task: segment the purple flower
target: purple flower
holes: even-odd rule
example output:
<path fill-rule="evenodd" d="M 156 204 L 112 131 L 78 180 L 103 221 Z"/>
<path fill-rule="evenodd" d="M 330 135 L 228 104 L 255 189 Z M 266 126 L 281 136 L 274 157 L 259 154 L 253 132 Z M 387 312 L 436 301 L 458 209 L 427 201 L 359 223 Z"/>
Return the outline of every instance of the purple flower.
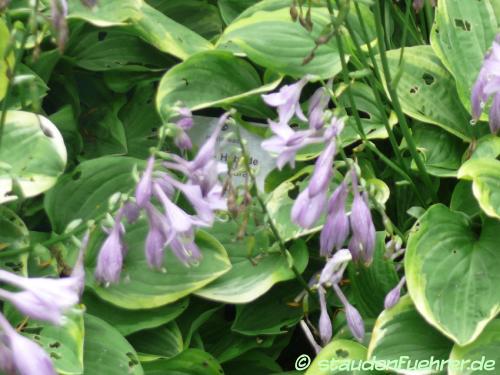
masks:
<path fill-rule="evenodd" d="M 280 170 L 288 163 L 293 169 L 295 165 L 295 157 L 297 152 L 302 148 L 310 144 L 323 142 L 323 139 L 318 137 L 314 138 L 311 130 L 294 131 L 286 124 L 282 124 L 270 122 L 271 129 L 275 135 L 268 139 L 262 142 L 261 146 L 265 150 L 271 153 L 278 155 L 276 164 L 278 169 Z"/>
<path fill-rule="evenodd" d="M 185 131 L 191 129 L 193 125 L 193 118 L 191 110 L 187 107 L 182 107 L 177 110 L 179 117 L 181 118 L 176 121 L 176 125 L 180 128 Z"/>
<path fill-rule="evenodd" d="M 279 122 L 282 124 L 288 124 L 294 114 L 300 119 L 307 122 L 307 119 L 303 113 L 299 101 L 302 90 L 307 83 L 307 79 L 304 78 L 293 84 L 283 86 L 279 91 L 279 92 L 266 95 L 262 95 L 263 100 L 270 106 L 278 108 Z"/>
<path fill-rule="evenodd" d="M 311 98 L 309 104 L 308 116 L 309 126 L 312 130 L 319 131 L 324 125 L 324 118 L 325 110 L 329 104 L 330 98 L 326 88 L 320 86 L 315 92 Z"/>
<path fill-rule="evenodd" d="M 349 220 L 345 208 L 346 200 L 348 192 L 346 183 L 342 182 L 333 193 L 328 203 L 328 211 L 326 221 L 320 235 L 320 249 L 321 255 L 326 256 L 332 253 L 334 248 L 341 249 L 349 234 Z"/>
<path fill-rule="evenodd" d="M 303 228 L 309 229 L 317 222 L 324 210 L 327 200 L 327 192 L 324 191 L 312 196 L 309 191 L 309 186 L 303 191 L 302 191 L 296 199 L 291 212 L 292 221 Z"/>
<path fill-rule="evenodd" d="M 201 259 L 202 255 L 199 249 L 194 240 L 194 232 L 190 231 L 176 236 L 172 239 L 170 246 L 174 255 L 186 265 L 188 266 L 197 262 Z"/>
<path fill-rule="evenodd" d="M 61 51 L 63 50 L 65 45 L 68 38 L 68 28 L 66 20 L 68 13 L 68 5 L 66 0 L 51 0 L 51 17 L 53 26 L 57 33 L 57 38 L 58 46 Z"/>
<path fill-rule="evenodd" d="M 342 291 L 338 285 L 334 283 L 333 287 L 335 292 L 344 306 L 345 310 L 347 323 L 350 330 L 353 335 L 358 341 L 362 341 L 364 337 L 365 333 L 364 323 L 361 316 L 355 307 L 351 305 Z"/>
<path fill-rule="evenodd" d="M 475 84 L 472 90 L 471 100 L 472 104 L 472 112 L 474 120 L 477 121 L 480 117 L 486 105 L 486 103 L 491 96 L 494 96 L 493 102 L 490 111 L 490 129 L 493 134 L 497 134 L 500 129 L 500 96 L 500 48 L 499 35 L 493 43 L 492 50 L 486 54 L 483 64 Z"/>
<path fill-rule="evenodd" d="M 320 155 L 316 161 L 314 171 L 309 184 L 309 190 L 310 194 L 315 195 L 328 189 L 328 185 L 331 179 L 333 174 L 332 165 L 336 150 L 336 146 L 335 142 L 330 142 Z"/>
<path fill-rule="evenodd" d="M 0 367 L 5 367 L 10 370 L 14 367 L 19 375 L 57 375 L 50 358 L 43 350 L 40 346 L 27 338 L 19 334 L 10 324 L 2 314 L 0 314 L 0 326 L 2 330 L 0 347 L 2 344 L 9 349 L 0 349 L 2 353 L 1 357 L 7 357 L 6 366 L 0 363 Z"/>
<path fill-rule="evenodd" d="M 127 249 L 124 243 L 123 238 L 125 231 L 122 223 L 121 222 L 121 216 L 117 215 L 115 219 L 115 224 L 101 247 L 97 260 L 97 264 L 94 276 L 99 281 L 107 285 L 119 282 L 124 258 L 127 252 Z"/>
<path fill-rule="evenodd" d="M 21 313 L 34 319 L 48 321 L 54 324 L 61 325 L 64 321 L 64 313 L 79 302 L 79 299 L 84 287 L 84 282 L 83 255 L 88 242 L 88 234 L 85 234 L 79 256 L 72 273 L 69 277 L 57 279 L 45 278 L 30 278 L 22 277 L 0 269 L 0 281 L 21 289 L 18 293 L 0 289 L 0 298 L 8 301 L 18 309 Z"/>
<path fill-rule="evenodd" d="M 132 202 L 127 202 L 122 206 L 121 210 L 121 214 L 124 215 L 129 223 L 133 223 L 137 221 L 139 217 L 140 213 L 140 209 L 138 205 L 136 203 Z"/>
<path fill-rule="evenodd" d="M 151 204 L 146 205 L 146 211 L 149 223 L 149 229 L 145 243 L 145 252 L 147 261 L 150 267 L 160 269 L 162 268 L 164 260 L 164 251 L 168 241 L 169 241 L 169 229 L 166 223 L 166 218 Z"/>
<path fill-rule="evenodd" d="M 155 160 L 152 155 L 148 160 L 146 169 L 142 177 L 137 185 L 135 193 L 137 204 L 140 208 L 144 208 L 146 204 L 150 201 L 152 194 L 152 177 Z"/>
<path fill-rule="evenodd" d="M 352 259 L 351 253 L 346 249 L 341 249 L 336 252 L 333 257 L 328 260 L 325 266 L 321 272 L 319 279 L 319 284 L 324 285 L 328 283 L 333 285 L 339 283 L 343 275 L 344 271 L 348 264 Z"/>
<path fill-rule="evenodd" d="M 320 306 L 319 330 L 322 343 L 324 346 L 328 344 L 332 337 L 332 323 L 327 310 L 326 295 L 326 291 L 320 286 L 318 291 Z"/>
<path fill-rule="evenodd" d="M 401 290 L 406 281 L 406 277 L 402 277 L 402 278 L 399 282 L 386 296 L 384 301 L 384 305 L 385 309 L 389 309 L 396 305 L 400 298 Z"/>
<path fill-rule="evenodd" d="M 353 235 L 348 248 L 353 251 L 353 258 L 358 260 L 359 258 L 360 253 L 367 264 L 371 263 L 375 246 L 375 242 L 376 234 L 374 225 L 372 219 L 370 210 L 368 206 L 366 193 L 362 195 L 359 193 L 357 185 L 357 179 L 354 169 L 352 172 L 352 182 L 354 193 L 354 199 L 352 205 L 350 220 L 351 228 Z"/>

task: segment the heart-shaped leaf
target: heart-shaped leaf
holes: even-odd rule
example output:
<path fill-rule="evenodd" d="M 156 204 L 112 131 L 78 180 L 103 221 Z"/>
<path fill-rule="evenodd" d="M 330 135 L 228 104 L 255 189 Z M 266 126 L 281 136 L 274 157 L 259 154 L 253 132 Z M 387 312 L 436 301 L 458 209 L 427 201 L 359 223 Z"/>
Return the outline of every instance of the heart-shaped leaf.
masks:
<path fill-rule="evenodd" d="M 64 170 L 67 156 L 63 138 L 54 124 L 45 117 L 26 112 L 16 111 L 8 111 L 6 117 L 5 126 L 3 130 L 2 144 L 0 148 L 0 203 L 16 199 L 20 197 L 32 197 L 44 192 L 52 187 Z"/>
<path fill-rule="evenodd" d="M 476 234 L 468 216 L 459 212 L 454 212 L 443 205 L 439 204 L 430 208 L 421 218 L 409 238 L 405 261 L 408 290 L 418 310 L 429 323 L 460 345 L 467 345 L 476 339 L 487 324 L 500 310 L 500 298 L 497 287 L 500 282 L 500 259 L 497 254 L 498 244 L 498 234 L 500 230 L 500 221 L 489 219 L 484 222 L 480 234 Z"/>

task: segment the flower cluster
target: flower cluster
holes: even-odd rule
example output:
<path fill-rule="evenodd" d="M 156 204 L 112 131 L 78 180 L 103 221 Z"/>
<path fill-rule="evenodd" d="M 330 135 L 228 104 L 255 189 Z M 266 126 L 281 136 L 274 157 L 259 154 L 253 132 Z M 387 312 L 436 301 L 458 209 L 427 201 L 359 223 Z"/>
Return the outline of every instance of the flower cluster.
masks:
<path fill-rule="evenodd" d="M 472 105 L 472 112 L 474 121 L 477 121 L 480 117 L 490 97 L 493 96 L 493 100 L 489 114 L 489 121 L 490 129 L 493 134 L 497 134 L 500 129 L 500 34 L 493 43 L 491 51 L 487 53 L 477 79 L 473 88 L 471 97 Z"/>
<path fill-rule="evenodd" d="M 323 143 L 327 145 L 318 158 L 309 184 L 298 196 L 293 206 L 291 214 L 292 221 L 303 228 L 310 228 L 315 225 L 327 207 L 327 219 L 320 236 L 321 246 L 321 254 L 325 256 L 331 255 L 334 249 L 340 249 L 352 232 L 349 248 L 355 260 L 363 259 L 367 263 L 371 263 L 375 244 L 375 229 L 368 204 L 367 193 L 361 193 L 358 185 L 355 167 L 351 171 L 351 185 L 354 198 L 350 218 L 348 217 L 345 206 L 348 193 L 348 185 L 343 181 L 328 200 L 328 188 L 333 175 L 332 165 L 335 157 L 338 135 L 342 132 L 344 125 L 342 120 L 332 117 L 329 126 L 325 126 L 328 117 L 326 112 L 329 102 L 328 91 L 323 87 L 317 90 L 310 99 L 308 117 L 304 115 L 300 106 L 300 98 L 301 92 L 308 80 L 303 79 L 294 84 L 285 86 L 279 92 L 262 96 L 267 104 L 277 108 L 279 118 L 278 122 L 270 121 L 270 127 L 275 135 L 261 144 L 263 148 L 278 155 L 277 166 L 280 170 L 287 163 L 293 166 L 297 151 L 306 145 L 313 143 Z M 288 124 L 294 115 L 309 123 L 309 130 L 293 131 Z"/>
<path fill-rule="evenodd" d="M 125 217 L 131 224 L 137 220 L 141 211 L 145 212 L 149 225 L 149 229 L 145 243 L 145 252 L 148 263 L 152 268 L 162 269 L 165 249 L 169 247 L 176 257 L 187 266 L 194 264 L 200 260 L 201 253 L 194 240 L 196 227 L 211 227 L 215 219 L 215 211 L 228 209 L 223 194 L 223 188 L 219 181 L 218 176 L 225 171 L 226 166 L 215 159 L 217 137 L 230 114 L 226 113 L 221 117 L 215 130 L 202 146 L 193 160 L 188 161 L 176 155 L 170 155 L 170 159 L 161 163 L 161 168 L 155 169 L 157 163 L 154 157 L 149 158 L 146 169 L 137 185 L 135 193 L 135 202 L 127 202 L 116 214 L 113 227 L 108 231 L 108 235 L 99 252 L 95 274 L 96 279 L 105 284 L 115 283 L 119 281 L 127 248 L 124 241 L 125 229 L 122 221 Z M 176 192 L 182 193 L 196 211 L 194 215 L 188 213 L 174 203 Z M 172 172 L 183 174 L 185 182 L 180 182 Z"/>
<path fill-rule="evenodd" d="M 0 282 L 5 283 L 20 290 L 15 292 L 0 289 L 0 299 L 9 302 L 23 314 L 33 319 L 49 322 L 56 325 L 62 325 L 65 320 L 64 314 L 72 307 L 78 303 L 84 287 L 84 279 L 83 256 L 88 240 L 88 233 L 82 243 L 79 256 L 72 273 L 69 277 L 59 279 L 41 278 L 26 278 L 0 269 Z M 49 357 L 39 345 L 20 334 L 13 328 L 5 317 L 0 312 L 0 371 L 10 374 L 30 375 L 34 374 L 47 375 L 55 375 L 56 371 Z"/>
<path fill-rule="evenodd" d="M 348 263 L 352 260 L 352 255 L 348 249 L 340 249 L 329 259 L 320 274 L 318 280 L 314 286 L 317 287 L 320 307 L 320 316 L 318 325 L 321 341 L 324 346 L 328 344 L 332 337 L 332 323 L 328 312 L 326 299 L 327 289 L 331 287 L 343 305 L 346 316 L 347 324 L 354 338 L 359 341 L 363 340 L 365 333 L 364 323 L 360 314 L 357 310 L 348 300 L 339 286 Z"/>

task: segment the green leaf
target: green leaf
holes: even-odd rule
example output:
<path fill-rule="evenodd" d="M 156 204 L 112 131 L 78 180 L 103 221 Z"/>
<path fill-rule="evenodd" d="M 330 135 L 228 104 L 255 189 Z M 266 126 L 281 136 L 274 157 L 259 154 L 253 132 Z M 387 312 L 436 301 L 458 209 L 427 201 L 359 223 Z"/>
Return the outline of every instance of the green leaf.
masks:
<path fill-rule="evenodd" d="M 149 0 L 148 3 L 153 7 L 166 15 L 175 21 L 180 23 L 207 39 L 211 39 L 221 34 L 223 27 L 221 17 L 217 7 L 202 0 Z"/>
<path fill-rule="evenodd" d="M 71 172 L 62 176 L 58 183 L 45 197 L 45 208 L 51 222 L 53 230 L 57 233 L 62 233 L 70 222 L 77 219 L 90 220 L 108 211 L 107 200 L 117 192 L 130 192 L 136 184 L 131 174 L 135 165 L 142 166 L 143 161 L 125 157 L 102 157 L 83 162 Z"/>
<path fill-rule="evenodd" d="M 305 375 L 319 375 L 348 374 L 366 374 L 371 372 L 363 371 L 346 371 L 353 362 L 363 361 L 366 360 L 367 354 L 367 349 L 359 343 L 352 341 L 341 339 L 333 341 L 326 346 L 321 351 L 316 357 L 305 373 Z M 296 362 L 296 368 L 301 368 L 299 362 Z"/>
<path fill-rule="evenodd" d="M 92 71 L 106 71 L 110 70 L 133 71 L 146 71 L 163 69 L 169 65 L 173 65 L 173 59 L 147 44 L 137 37 L 124 32 L 119 29 L 111 29 L 105 30 L 87 27 L 83 27 L 79 32 L 73 34 L 65 50 L 65 55 L 72 63 L 81 68 Z"/>
<path fill-rule="evenodd" d="M 472 190 L 472 184 L 470 181 L 460 180 L 456 185 L 453 191 L 451 198 L 450 206 L 451 210 L 456 211 L 461 211 L 467 214 L 472 217 L 477 215 L 481 213 L 481 209 L 477 201 L 474 197 Z"/>
<path fill-rule="evenodd" d="M 110 325 L 102 320 L 89 314 L 85 314 L 85 333 L 84 356 L 84 375 L 94 375 L 98 374 L 115 375 L 121 375 L 125 374 L 134 375 L 140 375 L 144 374 L 143 370 L 136 353 L 134 349 L 118 331 Z"/>
<path fill-rule="evenodd" d="M 498 246 L 498 233 L 500 229 L 500 222 L 492 219 L 485 221 L 480 234 L 476 234 L 468 216 L 459 212 L 454 212 L 443 205 L 439 204 L 431 207 L 419 220 L 409 238 L 405 259 L 405 267 L 408 290 L 418 310 L 430 324 L 437 328 L 444 334 L 460 345 L 467 345 L 477 338 L 489 321 L 493 319 L 500 310 L 500 300 L 497 288 L 500 278 L 498 271 L 500 262 L 495 250 Z"/>
<path fill-rule="evenodd" d="M 183 341 L 180 329 L 174 321 L 167 324 L 153 329 L 145 330 L 135 333 L 127 337 L 127 339 L 137 351 L 142 360 L 146 359 L 151 360 L 163 358 L 171 358 L 183 351 Z"/>
<path fill-rule="evenodd" d="M 491 135 L 484 136 L 479 139 L 470 158 L 473 159 L 483 158 L 487 158 L 494 159 L 500 156 L 500 137 L 490 134 Z"/>
<path fill-rule="evenodd" d="M 141 7 L 142 16 L 132 25 L 126 28 L 129 32 L 140 37 L 161 51 L 169 54 L 183 60 L 196 53 L 212 49 L 213 45 L 208 41 L 182 24 L 176 22 L 151 6 L 144 2 Z"/>
<path fill-rule="evenodd" d="M 218 0 L 218 4 L 222 18 L 226 24 L 229 24 L 241 14 L 244 10 L 258 2 L 260 0 Z"/>
<path fill-rule="evenodd" d="M 123 335 L 128 335 L 138 331 L 157 327 L 167 323 L 175 319 L 184 312 L 188 305 L 188 299 L 183 299 L 174 303 L 152 309 L 132 310 L 123 309 L 106 302 L 100 299 L 91 292 L 86 292 L 83 296 L 83 302 L 88 313 L 100 318 L 109 323 Z"/>
<path fill-rule="evenodd" d="M 68 0 L 68 7 L 69 10 L 68 19 L 79 19 L 93 24 L 99 27 L 119 26 L 129 24 L 137 21 L 142 17 L 141 8 L 142 0 L 100 0 L 95 7 L 91 8 L 87 7 L 79 0 Z"/>
<path fill-rule="evenodd" d="M 270 252 L 267 234 L 262 228 L 256 228 L 251 225 L 247 228 L 249 234 L 241 240 L 237 239 L 239 227 L 236 222 L 226 222 L 224 223 L 216 223 L 210 232 L 222 243 L 227 250 L 232 264 L 231 270 L 212 283 L 200 290 L 196 291 L 196 295 L 213 300 L 229 303 L 246 303 L 256 299 L 265 293 L 276 283 L 294 278 L 295 276 L 289 266 L 287 257 L 281 254 L 276 248 Z M 301 273 L 306 267 L 308 260 L 308 252 L 304 242 L 297 241 L 290 247 L 290 252 L 294 259 L 295 265 Z"/>
<path fill-rule="evenodd" d="M 13 211 L 1 204 L 0 209 L 0 251 L 7 250 L 19 249 L 27 247 L 30 241 L 28 228 L 19 216 Z"/>
<path fill-rule="evenodd" d="M 384 302 L 386 294 L 395 287 L 399 280 L 392 260 L 385 258 L 386 247 L 385 246 L 385 233 L 378 231 L 376 241 L 376 247 L 372 264 L 368 267 L 362 264 L 358 264 L 350 263 L 348 269 L 352 286 L 352 291 L 355 303 L 361 314 L 365 317 L 375 318 L 381 313 L 384 308 Z"/>
<path fill-rule="evenodd" d="M 279 84 L 280 79 L 264 86 L 257 72 L 250 63 L 226 51 L 210 51 L 197 54 L 169 70 L 162 79 L 158 88 L 157 107 L 161 115 L 167 120 L 172 114 L 172 110 L 176 103 L 180 102 L 192 110 L 198 110 L 210 107 L 217 107 L 231 104 L 248 97 L 245 107 L 249 107 L 255 111 L 255 107 L 264 106 L 263 102 L 257 94 L 272 90 Z"/>
<path fill-rule="evenodd" d="M 231 322 L 227 320 L 223 310 L 219 310 L 215 315 L 200 328 L 199 333 L 204 346 L 205 350 L 213 355 L 221 364 L 235 359 L 246 353 L 256 349 L 272 348 L 276 337 L 267 335 L 261 336 L 245 336 L 231 331 Z"/>
<path fill-rule="evenodd" d="M 277 372 L 281 372 L 281 368 L 272 357 L 257 350 L 253 350 L 242 355 L 231 361 L 224 363 L 223 369 L 225 375 L 244 375 L 267 374 L 276 374 Z"/>
<path fill-rule="evenodd" d="M 407 361 L 423 361 L 432 358 L 438 361 L 447 359 L 451 350 L 453 343 L 427 323 L 418 312 L 415 308 L 410 297 L 407 295 L 402 297 L 398 303 L 389 310 L 384 310 L 377 320 L 373 330 L 370 344 L 368 350 L 368 358 L 384 361 L 388 364 L 389 369 L 398 373 L 413 374 L 419 373 L 423 370 L 415 370 L 411 371 L 406 368 L 407 363 L 402 362 L 402 367 L 398 367 L 399 360 L 402 356 L 409 357 Z M 431 373 L 438 373 L 441 371 L 432 371 Z"/>
<path fill-rule="evenodd" d="M 472 181 L 472 187 L 473 193 L 479 204 L 485 213 L 490 216 L 495 218 L 500 219 L 500 161 L 495 159 L 483 158 L 476 159 L 472 159 L 463 164 L 458 173 L 458 178 Z"/>
<path fill-rule="evenodd" d="M 65 324 L 61 327 L 45 324 L 41 325 L 40 328 L 35 329 L 36 333 L 27 335 L 36 341 L 48 354 L 52 360 L 57 372 L 62 375 L 78 375 L 83 373 L 84 367 L 84 326 L 83 311 L 79 310 L 75 310 L 68 316 Z M 28 325 L 27 331 L 31 330 Z"/>
<path fill-rule="evenodd" d="M 146 375 L 163 375 L 167 374 L 172 375 L 221 375 L 223 371 L 216 359 L 208 353 L 198 349 L 187 349 L 175 357 L 168 359 L 163 359 L 155 361 L 147 362 L 143 365 Z"/>
<path fill-rule="evenodd" d="M 490 374 L 495 371 L 495 367 L 500 363 L 500 320 L 497 319 L 492 321 L 485 329 L 481 335 L 472 343 L 466 346 L 454 346 L 450 356 L 450 360 L 459 361 L 468 361 L 475 362 L 475 364 L 471 363 L 469 370 L 453 369 L 449 369 L 448 375 Z"/>
<path fill-rule="evenodd" d="M 50 189 L 55 183 L 64 170 L 67 156 L 63 139 L 56 126 L 45 117 L 26 112 L 16 111 L 8 111 L 6 117 L 5 126 L 3 130 L 2 145 L 0 149 L 0 203 L 24 197 L 33 197 Z"/>
<path fill-rule="evenodd" d="M 472 88 L 482 65 L 485 54 L 491 46 L 497 32 L 498 26 L 496 17 L 490 0 L 486 0 L 474 2 L 465 2 L 458 0 L 444 0 L 439 2 L 436 13 L 434 26 L 431 35 L 431 44 L 436 54 L 455 78 L 459 96 L 464 106 L 469 109 L 471 108 L 471 96 Z"/>
<path fill-rule="evenodd" d="M 8 85 L 8 80 L 7 71 L 9 67 L 14 63 L 14 56 L 12 53 L 5 59 L 4 57 L 6 52 L 9 45 L 10 35 L 9 31 L 3 19 L 0 17 L 0 56 L 3 56 L 0 60 L 0 101 L 2 101 L 6 93 Z"/>
<path fill-rule="evenodd" d="M 127 309 L 143 309 L 159 307 L 176 301 L 192 293 L 217 279 L 230 270 L 231 265 L 225 249 L 215 238 L 204 232 L 198 231 L 196 238 L 196 242 L 200 249 L 203 257 L 198 266 L 187 267 L 181 263 L 170 250 L 166 250 L 165 261 L 165 272 L 150 269 L 144 256 L 144 244 L 148 229 L 148 225 L 144 219 L 128 228 L 125 238 L 129 251 L 125 259 L 122 282 L 108 287 L 98 285 L 92 276 L 98 251 L 104 238 L 102 233 L 92 239 L 87 256 L 88 279 L 87 284 L 99 297 L 117 306 Z"/>
<path fill-rule="evenodd" d="M 262 335 L 276 335 L 286 333 L 300 321 L 304 313 L 302 307 L 294 303 L 294 299 L 302 292 L 302 287 L 296 282 L 291 282 L 276 285 L 267 293 L 251 303 L 236 306 L 236 317 L 231 328 L 235 332 L 245 335 L 253 336 Z"/>
<path fill-rule="evenodd" d="M 401 50 L 390 50 L 387 54 L 391 74 L 394 78 L 401 72 L 396 90 L 404 112 L 408 115 L 423 122 L 436 125 L 466 141 L 471 141 L 472 129 L 470 123 L 470 116 L 463 106 L 457 94 L 454 79 L 442 64 L 429 45 L 404 48 L 404 60 L 401 68 L 399 63 Z"/>
<path fill-rule="evenodd" d="M 261 10 L 253 12 L 251 8 L 228 26 L 218 42 L 218 48 L 231 48 L 231 45 L 235 45 L 240 49 L 255 63 L 271 70 L 298 78 L 309 74 L 322 79 L 333 77 L 341 70 L 341 65 L 337 47 L 333 39 L 315 49 L 315 57 L 308 63 L 304 65 L 304 59 L 312 52 L 316 45 L 315 41 L 319 36 L 324 27 L 329 23 L 330 17 L 325 7 L 314 8 L 312 12 L 312 18 L 314 25 L 314 30 L 310 33 L 297 22 L 293 22 L 290 16 L 288 4 L 277 9 Z"/>
<path fill-rule="evenodd" d="M 418 123 L 413 128 L 413 136 L 418 150 L 423 157 L 424 163 L 429 174 L 439 177 L 456 177 L 457 172 L 461 165 L 462 161 L 462 157 L 466 150 L 466 144 L 460 140 L 440 128 Z M 416 170 L 416 165 L 412 162 L 412 168 Z"/>

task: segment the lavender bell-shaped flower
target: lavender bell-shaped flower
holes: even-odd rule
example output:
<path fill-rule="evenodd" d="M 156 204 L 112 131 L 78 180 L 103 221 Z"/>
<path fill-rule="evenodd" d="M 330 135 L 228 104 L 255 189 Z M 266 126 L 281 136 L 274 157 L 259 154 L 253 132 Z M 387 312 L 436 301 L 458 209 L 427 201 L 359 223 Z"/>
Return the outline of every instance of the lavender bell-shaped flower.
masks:
<path fill-rule="evenodd" d="M 137 205 L 141 208 L 144 208 L 146 204 L 150 201 L 152 194 L 152 182 L 153 178 L 152 177 L 154 166 L 155 160 L 152 155 L 148 160 L 146 168 L 138 184 L 137 185 L 135 193 Z"/>
<path fill-rule="evenodd" d="M 338 285 L 334 283 L 333 288 L 335 292 L 344 306 L 345 310 L 347 323 L 350 330 L 353 335 L 358 341 L 362 341 L 364 337 L 365 333 L 364 323 L 361 316 L 355 307 L 351 305 L 342 291 Z"/>
<path fill-rule="evenodd" d="M 277 159 L 276 161 L 277 167 L 280 171 L 287 163 L 293 168 L 295 165 L 295 157 L 297 152 L 302 148 L 310 144 L 323 142 L 323 139 L 319 137 L 313 137 L 313 132 L 310 130 L 303 130 L 295 131 L 287 124 L 276 123 L 271 121 L 270 124 L 271 129 L 275 135 L 270 138 L 263 141 L 261 145 L 264 150 L 277 155 Z"/>
<path fill-rule="evenodd" d="M 384 301 L 384 305 L 385 309 L 389 309 L 396 305 L 400 298 L 402 288 L 406 281 L 406 277 L 402 277 L 398 284 L 387 294 Z"/>
<path fill-rule="evenodd" d="M 334 142 L 330 142 L 326 148 L 318 158 L 315 165 L 315 169 L 308 187 L 302 192 L 298 196 L 292 208 L 291 217 L 293 222 L 304 228 L 311 228 L 320 217 L 324 210 L 327 198 L 328 185 L 333 173 L 332 168 L 332 164 L 336 149 Z"/>
<path fill-rule="evenodd" d="M 192 143 L 187 133 L 187 131 L 191 129 L 193 125 L 193 120 L 192 113 L 190 109 L 186 107 L 182 107 L 177 110 L 177 112 L 180 117 L 176 122 L 176 125 L 178 129 L 178 133 L 175 137 L 174 142 L 180 149 L 184 150 L 192 148 Z"/>
<path fill-rule="evenodd" d="M 165 248 L 169 239 L 169 229 L 165 219 L 162 215 L 151 203 L 146 206 L 146 211 L 149 223 L 149 229 L 145 243 L 145 251 L 146 259 L 150 267 L 160 269 L 163 267 L 164 259 L 164 254 Z"/>
<path fill-rule="evenodd" d="M 336 252 L 327 262 L 320 274 L 319 280 L 319 284 L 322 285 L 331 284 L 331 285 L 339 283 L 343 275 L 345 269 L 348 263 L 352 260 L 352 256 L 349 250 L 345 249 L 341 249 Z"/>
<path fill-rule="evenodd" d="M 107 285 L 119 282 L 124 258 L 127 252 L 126 244 L 125 246 L 123 239 L 125 231 L 122 223 L 121 222 L 121 215 L 117 215 L 115 219 L 115 223 L 108 236 L 101 247 L 97 260 L 97 264 L 94 276 L 99 281 Z"/>
<path fill-rule="evenodd" d="M 307 122 L 307 119 L 303 113 L 299 103 L 302 90 L 307 83 L 307 79 L 304 78 L 293 84 L 283 86 L 279 92 L 265 95 L 262 95 L 264 102 L 270 106 L 278 108 L 279 122 L 282 124 L 288 124 L 294 114 L 300 119 Z"/>
<path fill-rule="evenodd" d="M 322 256 L 327 256 L 332 253 L 334 248 L 341 249 L 349 234 L 349 220 L 346 211 L 345 206 L 348 193 L 347 184 L 343 181 L 333 193 L 328 203 L 328 211 L 326 221 L 320 235 L 320 252 Z"/>
<path fill-rule="evenodd" d="M 320 307 L 319 329 L 321 339 L 323 346 L 327 345 L 330 341 L 332 337 L 332 333 L 333 329 L 331 320 L 328 314 L 327 307 L 326 296 L 326 292 L 320 285 L 318 292 L 319 297 Z"/>
<path fill-rule="evenodd" d="M 352 205 L 350 220 L 350 224 L 352 232 L 352 238 L 349 245 L 349 248 L 352 252 L 353 258 L 358 260 L 361 256 L 367 265 L 372 261 L 375 244 L 376 231 L 373 223 L 370 210 L 368 206 L 366 193 L 362 195 L 358 190 L 356 173 L 352 170 L 352 184 L 354 192 L 354 199 Z"/>
<path fill-rule="evenodd" d="M 2 344 L 8 348 L 8 351 L 2 348 L 3 356 L 11 355 L 8 361 L 8 367 L 14 367 L 19 375 L 57 375 L 56 371 L 50 358 L 39 345 L 18 333 L 10 324 L 4 316 L 0 312 L 0 323 Z"/>
<path fill-rule="evenodd" d="M 477 121 L 480 117 L 490 96 L 494 96 L 493 102 L 490 111 L 490 129 L 493 134 L 497 134 L 500 129 L 500 36 L 497 36 L 493 44 L 491 51 L 486 54 L 483 64 L 472 90 L 471 98 L 473 119 Z"/>
<path fill-rule="evenodd" d="M 327 107 L 330 100 L 330 96 L 329 96 L 326 88 L 320 87 L 316 91 L 311 98 L 309 103 L 308 116 L 309 126 L 312 130 L 319 131 L 324 125 L 324 120 L 325 110 Z"/>
<path fill-rule="evenodd" d="M 64 321 L 64 313 L 79 302 L 79 299 L 84 287 L 84 281 L 83 254 L 88 242 L 88 232 L 82 241 L 82 245 L 78 259 L 72 273 L 69 277 L 57 279 L 45 278 L 26 278 L 0 269 L 0 281 L 11 285 L 21 289 L 18 293 L 0 289 L 0 298 L 10 302 L 23 314 L 33 319 L 47 321 L 60 326 Z"/>
<path fill-rule="evenodd" d="M 11 350 L 5 345 L 3 343 L 6 339 L 5 334 L 0 332 L 0 372 L 3 371 L 7 375 L 16 375 L 16 369 L 15 365 L 13 361 L 12 354 Z"/>

